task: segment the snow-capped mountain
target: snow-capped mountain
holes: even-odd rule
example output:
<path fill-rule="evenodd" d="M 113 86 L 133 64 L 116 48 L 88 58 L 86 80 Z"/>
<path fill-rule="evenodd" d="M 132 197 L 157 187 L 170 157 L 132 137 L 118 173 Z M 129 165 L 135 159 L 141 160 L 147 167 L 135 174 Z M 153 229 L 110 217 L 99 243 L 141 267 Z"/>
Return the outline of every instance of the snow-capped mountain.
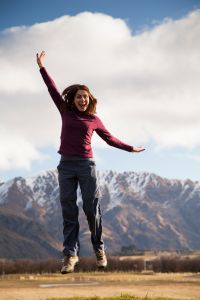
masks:
<path fill-rule="evenodd" d="M 101 205 L 103 218 L 104 238 L 109 253 L 119 253 L 122 247 L 132 245 L 140 249 L 200 249 L 200 182 L 188 180 L 170 180 L 151 173 L 145 173 L 104 171 L 98 173 L 101 190 Z M 56 170 L 50 170 L 41 173 L 34 177 L 28 178 L 17 177 L 0 185 L 0 228 L 1 232 L 0 243 L 0 257 L 22 257 L 43 258 L 58 255 L 62 248 L 62 219 L 59 198 L 59 190 Z M 90 235 L 86 219 L 81 208 L 81 193 L 79 189 L 78 194 L 78 201 L 80 208 L 80 240 L 83 254 L 91 254 Z"/>

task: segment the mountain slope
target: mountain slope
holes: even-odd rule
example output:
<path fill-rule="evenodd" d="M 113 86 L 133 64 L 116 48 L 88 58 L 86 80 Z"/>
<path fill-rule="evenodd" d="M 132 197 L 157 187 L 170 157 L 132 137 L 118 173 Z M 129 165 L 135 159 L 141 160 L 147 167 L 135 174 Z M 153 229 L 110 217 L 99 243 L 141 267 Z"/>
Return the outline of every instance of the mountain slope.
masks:
<path fill-rule="evenodd" d="M 101 204 L 103 219 L 104 238 L 107 250 L 111 253 L 119 253 L 122 247 L 133 245 L 139 249 L 171 250 L 178 249 L 189 249 L 194 250 L 200 248 L 200 182 L 188 180 L 170 180 L 150 173 L 120 172 L 107 171 L 98 173 L 101 190 Z M 0 229 L 1 233 L 0 244 L 0 257 L 18 258 L 19 257 L 44 258 L 51 256 L 57 256 L 62 249 L 62 219 L 59 198 L 59 191 L 56 170 L 49 170 L 31 178 L 18 177 L 0 185 Z M 80 232 L 81 252 L 85 255 L 91 254 L 92 248 L 90 244 L 90 234 L 85 216 L 82 211 L 81 195 L 79 189 L 78 193 Z"/>

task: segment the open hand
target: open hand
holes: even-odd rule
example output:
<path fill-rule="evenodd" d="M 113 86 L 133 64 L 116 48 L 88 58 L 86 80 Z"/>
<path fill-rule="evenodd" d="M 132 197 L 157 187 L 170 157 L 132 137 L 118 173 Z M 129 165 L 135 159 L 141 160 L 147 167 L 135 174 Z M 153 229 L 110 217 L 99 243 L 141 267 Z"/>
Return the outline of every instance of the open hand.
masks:
<path fill-rule="evenodd" d="M 36 55 L 37 59 L 37 63 L 40 68 L 44 67 L 44 61 L 45 55 L 45 51 L 40 52 L 42 53 L 37 53 Z"/>
<path fill-rule="evenodd" d="M 135 147 L 134 145 L 132 152 L 141 152 L 145 150 L 145 148 L 141 146 L 139 147 Z"/>

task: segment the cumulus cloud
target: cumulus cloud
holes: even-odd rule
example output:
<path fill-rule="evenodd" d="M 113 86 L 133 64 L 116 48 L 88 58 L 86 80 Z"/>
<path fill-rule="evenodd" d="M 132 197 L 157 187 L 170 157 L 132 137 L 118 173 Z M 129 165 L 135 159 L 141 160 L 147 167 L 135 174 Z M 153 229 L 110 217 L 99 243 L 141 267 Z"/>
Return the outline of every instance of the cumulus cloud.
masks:
<path fill-rule="evenodd" d="M 2 131 L 0 131 L 1 136 L 0 165 L 0 169 L 2 170 L 6 170 L 14 168 L 12 167 L 18 168 L 22 168 L 28 170 L 30 170 L 31 166 L 31 162 L 35 160 L 39 161 L 48 159 L 48 155 L 44 155 L 40 153 L 35 149 L 34 145 L 27 140 L 27 139 L 22 136 L 18 135 L 18 136 L 14 135 L 13 136 L 11 132 L 7 133 Z"/>
<path fill-rule="evenodd" d="M 60 118 L 41 79 L 35 60 L 36 51 L 47 50 L 46 67 L 56 82 L 60 91 L 70 84 L 78 82 L 88 84 L 93 94 L 99 99 L 98 113 L 108 129 L 116 136 L 125 142 L 135 145 L 144 144 L 150 141 L 154 141 L 157 147 L 174 147 L 179 146 L 191 149 L 200 144 L 200 107 L 199 103 L 200 95 L 199 87 L 200 67 L 200 11 L 196 10 L 181 19 L 176 21 L 168 19 L 155 26 L 135 35 L 123 20 L 102 14 L 85 12 L 74 16 L 64 16 L 49 22 L 35 24 L 29 27 L 15 27 L 7 29 L 0 33 L 0 63 L 1 67 L 0 80 L 0 132 L 3 145 L 0 149 L 0 168 L 27 167 L 34 160 L 43 159 L 44 155 L 41 152 L 42 147 L 52 146 L 59 148 L 60 124 Z M 95 136 L 93 144 L 97 147 L 104 147 L 104 142 Z"/>

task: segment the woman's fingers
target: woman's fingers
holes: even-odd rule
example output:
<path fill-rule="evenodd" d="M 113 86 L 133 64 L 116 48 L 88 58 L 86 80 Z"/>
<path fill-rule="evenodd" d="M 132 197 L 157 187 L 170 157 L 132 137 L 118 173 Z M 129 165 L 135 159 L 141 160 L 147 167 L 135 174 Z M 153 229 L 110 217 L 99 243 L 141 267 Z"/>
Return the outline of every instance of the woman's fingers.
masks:
<path fill-rule="evenodd" d="M 42 51 L 40 54 L 40 58 L 43 58 L 45 55 L 45 51 Z"/>
<path fill-rule="evenodd" d="M 138 147 L 133 147 L 133 151 L 131 152 L 141 152 L 145 150 L 146 149 L 142 146 Z"/>
<path fill-rule="evenodd" d="M 44 57 L 45 55 L 45 51 L 42 51 L 39 55 L 39 53 L 36 54 L 38 60 L 39 59 L 40 59 Z"/>

